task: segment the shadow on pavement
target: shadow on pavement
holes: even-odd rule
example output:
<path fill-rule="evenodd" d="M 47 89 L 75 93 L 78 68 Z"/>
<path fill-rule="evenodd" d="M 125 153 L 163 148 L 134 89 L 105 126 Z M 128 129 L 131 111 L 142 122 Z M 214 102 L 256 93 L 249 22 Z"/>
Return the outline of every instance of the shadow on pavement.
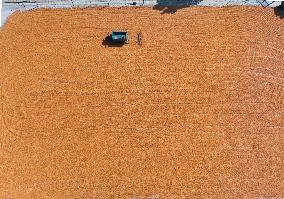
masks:
<path fill-rule="evenodd" d="M 177 10 L 181 9 L 195 5 L 197 5 L 203 0 L 157 0 L 157 4 L 153 7 L 153 9 L 160 10 L 161 14 L 173 14 L 178 11 Z"/>
<path fill-rule="evenodd" d="M 274 8 L 274 12 L 276 16 L 280 17 L 280 19 L 284 19 L 284 7 L 282 6 L 278 6 Z"/>

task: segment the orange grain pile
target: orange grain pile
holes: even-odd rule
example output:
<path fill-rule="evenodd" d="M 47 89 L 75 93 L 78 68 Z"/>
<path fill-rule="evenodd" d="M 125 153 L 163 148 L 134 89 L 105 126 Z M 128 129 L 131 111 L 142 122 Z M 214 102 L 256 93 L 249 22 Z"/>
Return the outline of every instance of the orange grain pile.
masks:
<path fill-rule="evenodd" d="M 284 197 L 284 115 L 284 19 L 276 17 L 272 8 L 242 7 L 210 8 L 197 7 L 178 10 L 175 14 L 161 14 L 156 10 L 149 8 L 113 8 L 41 10 L 13 14 L 0 33 L 0 79 L 1 83 L 0 138 L 0 198 L 7 199 L 84 199 L 117 198 L 233 198 Z M 108 32 L 116 28 L 129 30 L 130 43 L 120 48 L 114 47 L 104 48 L 102 41 Z M 137 45 L 135 35 L 142 32 L 142 46 Z"/>

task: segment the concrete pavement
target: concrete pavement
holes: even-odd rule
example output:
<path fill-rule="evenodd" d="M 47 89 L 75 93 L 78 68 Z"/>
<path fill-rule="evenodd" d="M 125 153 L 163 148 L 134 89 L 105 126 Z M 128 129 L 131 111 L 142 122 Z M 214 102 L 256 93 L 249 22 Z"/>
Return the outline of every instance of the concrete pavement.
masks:
<path fill-rule="evenodd" d="M 269 4 L 263 0 L 202 0 L 60 0 L 62 1 L 54 0 L 2 0 L 3 2 L 1 18 L 1 26 L 4 24 L 10 14 L 11 15 L 14 11 L 18 10 L 22 11 L 29 10 L 37 8 L 66 8 L 77 7 L 100 6 L 174 6 L 176 5 L 181 6 L 185 5 L 190 6 L 229 6 L 233 5 L 256 6 L 272 6 L 272 7 L 280 5 L 280 2 L 276 2 Z"/>

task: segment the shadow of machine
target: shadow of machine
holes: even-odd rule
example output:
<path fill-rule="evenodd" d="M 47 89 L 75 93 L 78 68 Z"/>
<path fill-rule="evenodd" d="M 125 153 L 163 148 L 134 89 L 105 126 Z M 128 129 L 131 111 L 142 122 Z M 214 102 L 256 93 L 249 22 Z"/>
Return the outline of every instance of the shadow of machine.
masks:
<path fill-rule="evenodd" d="M 197 5 L 203 0 L 157 0 L 157 4 L 153 7 L 153 9 L 160 10 L 161 14 L 173 14 L 178 11 L 177 10 L 192 6 Z"/>
<path fill-rule="evenodd" d="M 125 43 L 123 42 L 114 42 L 111 40 L 111 36 L 109 35 L 107 35 L 103 40 L 102 45 L 104 45 L 106 47 L 121 47 L 125 45 Z"/>

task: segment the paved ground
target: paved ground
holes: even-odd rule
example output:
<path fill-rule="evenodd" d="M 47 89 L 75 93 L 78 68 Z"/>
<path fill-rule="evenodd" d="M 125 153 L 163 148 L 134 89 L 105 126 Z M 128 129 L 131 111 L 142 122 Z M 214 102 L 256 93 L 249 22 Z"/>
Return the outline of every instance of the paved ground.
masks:
<path fill-rule="evenodd" d="M 264 6 L 262 7 L 271 6 L 277 6 L 281 3 L 276 2 L 269 5 L 261 0 L 217 0 L 219 1 L 211 0 L 28 0 L 24 1 L 20 0 L 4 0 L 2 12 L 2 16 L 1 27 L 3 23 L 4 24 L 8 17 L 10 15 L 17 10 L 22 10 L 20 11 L 28 10 L 36 8 L 44 8 L 48 7 L 55 8 L 64 8 L 77 7 L 100 6 L 143 6 L 141 5 L 148 6 L 177 6 L 175 5 L 182 6 L 227 6 L 234 5 L 257 6 Z"/>

